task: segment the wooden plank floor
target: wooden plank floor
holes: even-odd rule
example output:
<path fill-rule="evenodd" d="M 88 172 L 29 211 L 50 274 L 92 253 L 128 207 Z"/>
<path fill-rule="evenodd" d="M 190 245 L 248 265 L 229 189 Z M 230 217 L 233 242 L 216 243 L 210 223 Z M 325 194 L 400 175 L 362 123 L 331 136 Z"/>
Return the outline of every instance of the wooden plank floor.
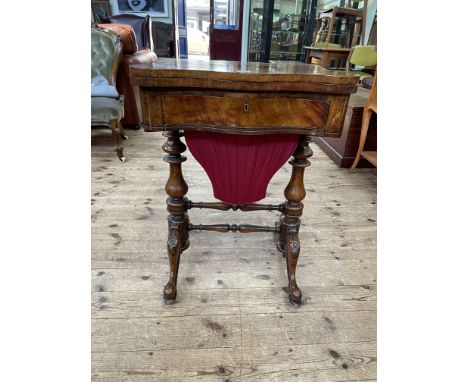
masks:
<path fill-rule="evenodd" d="M 297 276 L 304 298 L 304 305 L 297 310 L 289 304 L 285 290 L 287 279 L 285 262 L 274 246 L 271 234 L 256 234 L 191 232 L 191 246 L 181 257 L 177 303 L 166 307 L 162 301 L 162 289 L 168 278 L 168 265 L 165 251 L 167 230 L 164 187 L 168 172 L 161 147 L 164 141 L 160 133 L 128 131 L 129 140 L 123 143 L 128 162 L 120 164 L 111 148 L 109 130 L 93 131 L 92 145 L 92 369 L 93 381 L 313 381 L 370 381 L 376 379 L 376 169 L 358 169 L 355 173 L 339 168 L 314 144 L 312 162 L 305 175 L 307 194 L 301 231 L 301 248 Z M 191 221 L 195 223 L 229 223 L 274 224 L 278 215 L 273 212 L 221 212 L 206 210 L 190 210 Z M 189 188 L 188 197 L 195 201 L 212 201 L 210 181 L 188 151 L 189 160 L 182 165 Z M 283 202 L 283 190 L 290 176 L 291 166 L 287 163 L 274 177 L 268 189 L 267 200 L 276 203 Z"/>

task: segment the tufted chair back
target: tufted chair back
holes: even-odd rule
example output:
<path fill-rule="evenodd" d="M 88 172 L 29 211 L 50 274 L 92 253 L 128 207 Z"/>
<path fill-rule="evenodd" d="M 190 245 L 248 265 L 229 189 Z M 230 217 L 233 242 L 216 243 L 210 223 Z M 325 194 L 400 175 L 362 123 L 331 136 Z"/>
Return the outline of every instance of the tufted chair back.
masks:
<path fill-rule="evenodd" d="M 110 84 L 115 85 L 116 83 L 116 76 L 119 62 L 122 55 L 122 51 L 121 44 L 117 36 L 105 30 L 91 30 L 91 79 L 98 75 L 104 76 Z"/>

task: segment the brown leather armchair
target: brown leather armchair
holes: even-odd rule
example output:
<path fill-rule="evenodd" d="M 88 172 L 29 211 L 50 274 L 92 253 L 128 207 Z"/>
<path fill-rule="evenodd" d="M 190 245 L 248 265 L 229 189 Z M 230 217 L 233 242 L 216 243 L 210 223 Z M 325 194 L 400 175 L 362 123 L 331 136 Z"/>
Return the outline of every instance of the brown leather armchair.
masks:
<path fill-rule="evenodd" d="M 136 36 L 137 44 L 139 49 L 148 49 L 154 51 L 151 29 L 152 29 L 151 21 L 151 17 L 149 15 L 143 16 L 127 13 L 119 14 L 103 18 L 101 19 L 102 23 L 113 24 L 126 24 L 132 26 Z"/>
<path fill-rule="evenodd" d="M 119 36 L 123 46 L 123 57 L 117 76 L 117 88 L 119 93 L 124 95 L 125 109 L 125 115 L 121 122 L 126 128 L 139 128 L 141 123 L 139 94 L 130 83 L 129 66 L 136 64 L 150 64 L 156 61 L 157 55 L 152 51 L 151 24 L 151 20 L 149 16 L 145 17 L 134 15 L 119 14 L 105 19 L 111 22 L 106 24 L 99 24 L 99 27 L 108 29 Z M 143 19 L 142 22 L 136 22 L 134 18 Z M 118 20 L 121 23 L 114 23 Z"/>

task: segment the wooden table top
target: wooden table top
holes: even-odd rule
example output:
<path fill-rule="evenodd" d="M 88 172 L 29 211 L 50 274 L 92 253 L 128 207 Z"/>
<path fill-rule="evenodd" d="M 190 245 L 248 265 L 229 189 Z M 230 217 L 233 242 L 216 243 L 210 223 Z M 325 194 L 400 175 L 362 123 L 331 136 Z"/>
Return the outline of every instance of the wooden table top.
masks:
<path fill-rule="evenodd" d="M 309 65 L 301 63 L 260 63 L 250 62 L 243 68 L 240 62 L 230 61 L 210 61 L 163 58 L 152 64 L 131 65 L 130 69 L 131 81 L 134 85 L 145 87 L 157 87 L 170 86 L 216 88 L 228 90 L 264 90 L 287 91 L 304 91 L 343 94 L 350 94 L 356 91 L 359 76 L 341 71 L 332 71 L 317 65 Z"/>

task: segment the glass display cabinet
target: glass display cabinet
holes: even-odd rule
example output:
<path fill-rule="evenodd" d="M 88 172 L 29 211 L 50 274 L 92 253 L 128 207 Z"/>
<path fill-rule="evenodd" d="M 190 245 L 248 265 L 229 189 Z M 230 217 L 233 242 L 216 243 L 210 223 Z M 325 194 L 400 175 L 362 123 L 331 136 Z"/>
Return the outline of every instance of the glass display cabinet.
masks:
<path fill-rule="evenodd" d="M 285 61 L 304 61 L 304 53 L 302 48 L 305 42 L 305 37 L 312 34 L 310 24 L 312 24 L 315 18 L 315 10 L 316 0 L 252 0 L 251 5 L 250 20 L 249 43 L 249 61 L 269 62 L 278 60 Z"/>

